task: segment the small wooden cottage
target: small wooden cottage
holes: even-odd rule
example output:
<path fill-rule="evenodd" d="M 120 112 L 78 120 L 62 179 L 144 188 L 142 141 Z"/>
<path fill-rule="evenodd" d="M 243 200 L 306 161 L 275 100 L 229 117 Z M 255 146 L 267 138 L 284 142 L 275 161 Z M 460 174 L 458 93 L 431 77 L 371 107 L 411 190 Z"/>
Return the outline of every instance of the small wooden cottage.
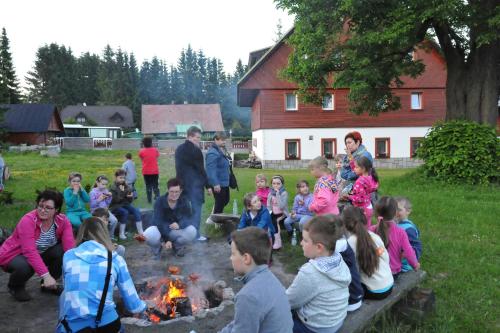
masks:
<path fill-rule="evenodd" d="M 3 109 L 3 122 L 0 126 L 6 128 L 7 132 L 7 136 L 6 141 L 15 144 L 20 144 L 24 143 L 32 145 L 37 144 L 47 144 L 49 139 L 64 131 L 63 124 L 56 106 L 51 104 L 5 104 L 0 106 L 0 109 Z"/>

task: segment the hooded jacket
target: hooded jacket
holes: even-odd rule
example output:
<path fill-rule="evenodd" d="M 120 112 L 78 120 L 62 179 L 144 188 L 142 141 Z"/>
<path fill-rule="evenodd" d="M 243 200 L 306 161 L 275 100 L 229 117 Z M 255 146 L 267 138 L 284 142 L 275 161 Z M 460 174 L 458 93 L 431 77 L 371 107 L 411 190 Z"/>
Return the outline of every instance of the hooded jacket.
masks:
<path fill-rule="evenodd" d="M 316 183 L 314 188 L 313 197 L 313 201 L 309 206 L 309 210 L 317 215 L 321 215 L 330 214 L 339 215 L 339 210 L 337 205 L 339 196 L 336 179 L 333 175 L 328 175 L 319 178 Z"/>
<path fill-rule="evenodd" d="M 354 185 L 352 193 L 349 198 L 354 206 L 362 208 L 369 207 L 371 204 L 371 194 L 378 189 L 378 184 L 371 175 L 367 176 L 360 176 L 356 181 Z"/>
<path fill-rule="evenodd" d="M 23 255 L 33 269 L 39 276 L 43 276 L 49 272 L 48 269 L 37 250 L 36 241 L 40 237 L 42 221 L 38 217 L 37 210 L 33 210 L 23 216 L 17 225 L 12 235 L 4 242 L 0 248 L 0 267 L 4 268 L 10 263 L 12 259 L 18 255 Z M 73 236 L 72 227 L 67 217 L 63 214 L 56 214 L 53 221 L 56 225 L 56 238 L 62 245 L 63 250 L 65 252 L 74 247 L 75 242 Z"/>
<path fill-rule="evenodd" d="M 64 290 L 60 298 L 60 319 L 65 318 L 73 332 L 89 326 L 95 327 L 95 320 L 104 286 L 107 268 L 107 249 L 101 244 L 93 240 L 84 242 L 77 247 L 66 252 L 63 259 Z M 112 256 L 112 263 L 111 276 L 100 326 L 105 326 L 118 318 L 113 299 L 113 287 L 117 285 L 126 309 L 133 313 L 140 313 L 146 308 L 146 304 L 138 296 L 124 259 L 113 251 Z M 59 325 L 58 332 L 65 332 L 64 328 Z"/>
<path fill-rule="evenodd" d="M 74 188 L 68 187 L 63 191 L 64 200 L 66 204 L 66 213 L 79 212 L 86 211 L 86 205 L 91 200 L 87 192 L 83 188 L 79 190 L 77 194 L 74 194 L 73 189 Z"/>
<path fill-rule="evenodd" d="M 291 285 L 286 291 L 292 310 L 296 310 L 299 318 L 305 326 L 315 332 L 321 333 L 332 332 L 332 329 L 342 323 L 347 314 L 349 292 L 348 288 L 351 281 L 351 277 L 349 269 L 338 252 L 334 252 L 332 256 L 311 259 L 301 267 L 297 275 Z"/>
<path fill-rule="evenodd" d="M 241 229 L 252 226 L 255 226 L 265 230 L 271 235 L 272 235 L 276 232 L 272 223 L 270 214 L 268 210 L 263 206 L 262 206 L 260 210 L 256 216 L 252 219 L 251 215 L 249 210 L 245 209 L 242 215 L 237 229 Z"/>

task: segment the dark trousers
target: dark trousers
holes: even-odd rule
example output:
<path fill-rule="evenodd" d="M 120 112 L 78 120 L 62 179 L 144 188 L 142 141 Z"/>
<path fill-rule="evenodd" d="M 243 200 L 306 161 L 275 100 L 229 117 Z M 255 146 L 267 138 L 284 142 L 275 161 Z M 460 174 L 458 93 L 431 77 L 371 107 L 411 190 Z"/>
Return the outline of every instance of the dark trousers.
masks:
<path fill-rule="evenodd" d="M 225 206 L 229 203 L 230 199 L 230 191 L 229 187 L 221 187 L 221 189 L 219 193 L 213 192 L 215 202 L 213 214 L 223 213 L 224 209 Z"/>
<path fill-rule="evenodd" d="M 9 289 L 20 289 L 24 288 L 26 283 L 34 274 L 34 270 L 27 260 L 23 255 L 18 255 L 12 259 L 10 263 L 6 267 L 6 272 L 10 273 L 8 285 Z M 62 261 L 64 252 L 61 244 L 59 243 L 51 247 L 41 254 L 41 258 L 47 267 L 51 276 L 55 279 L 58 279 L 62 273 Z"/>
<path fill-rule="evenodd" d="M 391 293 L 393 289 L 392 287 L 388 290 L 382 293 L 374 293 L 368 290 L 366 286 L 367 285 L 362 284 L 364 291 L 365 294 L 364 297 L 366 299 L 380 300 L 384 299 L 391 294 Z"/>
<path fill-rule="evenodd" d="M 146 187 L 147 197 L 148 202 L 151 203 L 152 201 L 152 194 L 154 191 L 154 197 L 155 201 L 160 195 L 159 186 L 158 184 L 159 176 L 158 174 L 154 175 L 143 175 Z"/>
<path fill-rule="evenodd" d="M 125 205 L 123 206 L 112 210 L 112 212 L 117 218 L 120 224 L 127 224 L 128 218 L 130 214 L 134 215 L 135 222 L 141 222 L 142 220 L 141 214 L 139 209 L 131 205 Z"/>
<path fill-rule="evenodd" d="M 283 213 L 279 214 L 277 214 L 271 213 L 271 220 L 275 230 L 275 233 L 278 233 L 278 219 L 283 216 Z M 284 225 L 284 219 L 281 220 L 281 225 Z"/>
<path fill-rule="evenodd" d="M 304 325 L 300 319 L 295 311 L 292 311 L 293 323 L 293 333 L 314 333 L 314 332 Z"/>

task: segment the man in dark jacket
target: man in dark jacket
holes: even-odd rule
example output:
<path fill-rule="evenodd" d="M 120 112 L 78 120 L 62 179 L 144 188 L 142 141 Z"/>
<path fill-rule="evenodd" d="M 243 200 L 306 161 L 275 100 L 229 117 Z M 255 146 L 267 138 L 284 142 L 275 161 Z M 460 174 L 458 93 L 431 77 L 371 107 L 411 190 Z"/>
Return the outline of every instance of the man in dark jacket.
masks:
<path fill-rule="evenodd" d="M 202 206 L 204 202 L 204 190 L 206 187 L 210 196 L 213 192 L 209 187 L 207 177 L 205 170 L 203 154 L 199 146 L 201 139 L 201 130 L 195 126 L 191 126 L 187 131 L 187 140 L 182 144 L 178 146 L 175 152 L 175 158 L 176 176 L 182 183 L 184 187 L 184 191 L 191 203 L 193 211 L 192 222 L 199 235 L 200 222 L 201 220 Z M 198 241 L 206 241 L 207 237 L 199 236 Z"/>
<path fill-rule="evenodd" d="M 147 229 L 143 235 L 147 244 L 151 247 L 155 256 L 159 258 L 161 251 L 163 245 L 167 250 L 172 248 L 177 256 L 184 256 L 185 250 L 185 245 L 195 240 L 197 233 L 196 228 L 191 224 L 192 212 L 191 204 L 188 198 L 183 194 L 181 182 L 177 178 L 172 178 L 167 182 L 168 194 L 159 197 L 155 202 L 153 215 L 152 226 Z"/>

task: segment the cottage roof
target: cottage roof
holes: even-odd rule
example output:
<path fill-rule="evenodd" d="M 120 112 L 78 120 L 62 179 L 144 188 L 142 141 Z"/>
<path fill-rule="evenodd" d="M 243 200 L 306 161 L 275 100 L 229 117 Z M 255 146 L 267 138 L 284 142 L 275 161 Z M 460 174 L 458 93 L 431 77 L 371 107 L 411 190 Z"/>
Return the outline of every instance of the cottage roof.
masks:
<path fill-rule="evenodd" d="M 69 118 L 73 118 L 76 119 L 79 115 L 83 115 L 87 118 L 95 122 L 99 126 L 109 127 L 109 126 L 125 128 L 131 128 L 135 126 L 134 123 L 131 109 L 125 106 L 94 106 L 72 105 L 73 106 L 68 106 L 61 111 L 61 117 L 63 121 Z"/>
<path fill-rule="evenodd" d="M 58 132 L 63 131 L 63 127 L 62 122 L 56 107 L 52 104 L 0 104 L 0 109 L 5 109 L 7 110 L 4 116 L 4 124 L 8 131 L 12 133 L 21 133 L 32 132 L 41 133 L 51 131 Z M 57 123 L 55 127 L 49 129 L 54 116 Z M 53 130 L 58 127 L 61 130 Z"/>
<path fill-rule="evenodd" d="M 142 105 L 142 133 L 146 134 L 177 133 L 177 126 L 190 124 L 198 126 L 206 132 L 224 131 L 224 128 L 219 104 L 180 104 L 176 105 Z"/>

